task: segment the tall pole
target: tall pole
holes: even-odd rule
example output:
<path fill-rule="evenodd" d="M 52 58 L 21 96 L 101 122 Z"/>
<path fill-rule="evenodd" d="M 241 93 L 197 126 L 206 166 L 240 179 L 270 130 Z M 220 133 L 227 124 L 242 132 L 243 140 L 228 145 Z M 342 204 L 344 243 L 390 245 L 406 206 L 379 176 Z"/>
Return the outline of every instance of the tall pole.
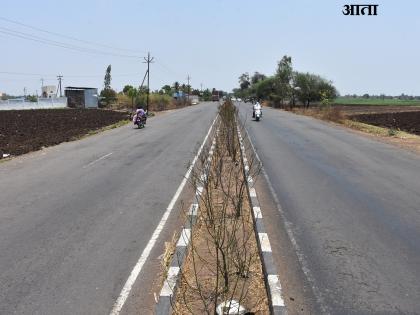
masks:
<path fill-rule="evenodd" d="M 149 102 L 150 84 L 150 63 L 153 63 L 154 57 L 150 57 L 150 52 L 148 52 L 148 54 L 147 59 L 145 56 L 144 59 L 145 61 L 142 63 L 147 63 L 147 102 L 146 107 L 147 113 L 149 110 Z"/>
<path fill-rule="evenodd" d="M 58 82 L 58 87 L 57 92 L 58 92 L 59 89 L 60 92 L 60 97 L 62 97 L 62 82 L 61 84 L 63 76 L 62 75 L 58 75 L 57 77 L 59 84 Z M 57 94 L 59 93 L 57 93 L 55 93 Z"/>
<path fill-rule="evenodd" d="M 187 86 L 188 90 L 187 99 L 189 102 L 190 90 L 190 80 L 191 78 L 189 74 L 188 73 L 187 80 Z"/>

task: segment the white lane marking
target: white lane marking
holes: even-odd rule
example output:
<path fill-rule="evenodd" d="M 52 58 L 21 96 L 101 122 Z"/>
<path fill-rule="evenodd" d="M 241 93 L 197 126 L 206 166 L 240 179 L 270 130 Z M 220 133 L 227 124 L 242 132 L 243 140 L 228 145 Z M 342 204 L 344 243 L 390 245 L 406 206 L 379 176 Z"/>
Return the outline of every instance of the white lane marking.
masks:
<path fill-rule="evenodd" d="M 257 197 L 255 188 L 251 188 L 249 189 L 250 195 L 250 197 Z"/>
<path fill-rule="evenodd" d="M 180 237 L 176 245 L 178 248 L 178 246 L 182 246 L 184 247 L 188 245 L 190 239 L 191 233 L 191 229 L 186 229 L 184 228 L 181 233 Z"/>
<path fill-rule="evenodd" d="M 85 168 L 86 168 L 104 159 L 113 154 L 113 152 L 107 154 L 103 156 L 102 156 L 99 158 L 91 162 L 84 166 L 82 167 Z"/>
<path fill-rule="evenodd" d="M 272 252 L 271 246 L 269 240 L 267 233 L 258 233 L 258 236 L 260 241 L 262 252 Z"/>
<path fill-rule="evenodd" d="M 129 295 L 133 285 L 142 269 L 162 230 L 178 198 L 187 182 L 187 181 L 198 158 L 206 142 L 215 123 L 218 116 L 216 116 L 209 129 L 199 149 L 185 175 L 174 195 L 160 221 L 153 233 L 151 238 L 146 246 L 143 251 L 126 282 L 109 315 L 118 315 L 121 311 Z"/>
<path fill-rule="evenodd" d="M 196 216 L 198 211 L 198 204 L 196 203 L 192 203 L 194 204 L 191 204 L 188 214 L 188 215 L 192 216 Z"/>
<path fill-rule="evenodd" d="M 173 290 L 175 286 L 177 279 L 178 274 L 180 270 L 180 268 L 178 267 L 170 267 L 168 271 L 167 277 L 162 288 L 161 293 L 160 291 L 160 296 L 166 296 L 168 297 L 172 295 L 173 294 Z"/>
<path fill-rule="evenodd" d="M 198 197 L 201 196 L 202 193 L 204 188 L 201 186 L 199 187 L 197 187 L 196 192 L 196 194 Z"/>
<path fill-rule="evenodd" d="M 253 209 L 254 217 L 257 219 L 262 219 L 262 215 L 261 208 L 257 206 L 254 206 Z"/>
<path fill-rule="evenodd" d="M 284 307 L 285 305 L 284 301 L 282 297 L 282 292 L 281 285 L 279 279 L 277 275 L 269 275 L 267 276 L 270 289 L 271 297 L 272 302 L 273 306 L 279 306 Z"/>

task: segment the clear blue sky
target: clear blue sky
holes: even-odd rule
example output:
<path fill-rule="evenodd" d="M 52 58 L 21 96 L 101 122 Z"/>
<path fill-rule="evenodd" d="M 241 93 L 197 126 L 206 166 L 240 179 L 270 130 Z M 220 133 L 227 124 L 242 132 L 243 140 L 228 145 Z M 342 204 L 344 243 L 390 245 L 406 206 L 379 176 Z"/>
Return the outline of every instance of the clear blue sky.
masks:
<path fill-rule="evenodd" d="M 2 0 L 0 16 L 43 29 L 115 47 L 134 50 L 126 51 L 87 45 L 20 26 L 0 19 L 0 72 L 34 73 L 32 76 L 0 73 L 0 91 L 15 94 L 22 94 L 25 86 L 30 94 L 40 90 L 40 73 L 46 79 L 44 84 L 56 84 L 55 74 L 64 74 L 64 85 L 102 87 L 105 67 L 112 63 L 113 87 L 119 91 L 126 84 L 139 85 L 146 68 L 141 59 L 83 53 L 4 35 L 5 29 L 22 32 L 63 43 L 116 53 L 143 56 L 149 50 L 156 60 L 151 69 L 151 90 L 176 81 L 186 82 L 187 73 L 192 76 L 191 85 L 199 88 L 201 83 L 205 87 L 229 90 L 237 86 L 237 78 L 241 73 L 258 71 L 271 75 L 275 70 L 277 62 L 284 54 L 291 55 L 296 70 L 319 74 L 334 82 L 341 94 L 383 93 L 396 95 L 402 93 L 420 95 L 420 0 L 375 0 L 379 7 L 379 17 L 352 17 L 342 16 L 342 5 L 353 2 L 326 0 L 180 0 L 176 1 L 168 0 L 76 0 L 68 1 L 46 0 Z"/>

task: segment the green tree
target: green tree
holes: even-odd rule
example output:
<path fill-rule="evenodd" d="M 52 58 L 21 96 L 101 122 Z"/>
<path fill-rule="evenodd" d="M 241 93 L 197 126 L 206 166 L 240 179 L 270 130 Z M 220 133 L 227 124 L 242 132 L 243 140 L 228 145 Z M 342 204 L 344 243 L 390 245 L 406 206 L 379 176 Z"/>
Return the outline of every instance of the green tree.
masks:
<path fill-rule="evenodd" d="M 111 65 L 108 65 L 104 79 L 104 88 L 100 93 L 101 99 L 102 97 L 104 104 L 105 102 L 105 106 L 109 106 L 112 102 L 116 100 L 116 97 L 117 93 L 111 88 Z"/>
<path fill-rule="evenodd" d="M 252 85 L 253 85 L 259 82 L 260 81 L 265 80 L 267 78 L 266 75 L 263 74 L 256 71 L 253 75 L 250 80 Z"/>
<path fill-rule="evenodd" d="M 127 94 L 129 90 L 133 88 L 133 86 L 131 85 L 125 85 L 123 89 L 123 93 L 126 94 Z"/>
<path fill-rule="evenodd" d="M 111 89 L 111 65 L 108 65 L 104 79 L 104 89 Z"/>
<path fill-rule="evenodd" d="M 132 87 L 127 91 L 127 95 L 131 98 L 131 103 L 133 110 L 135 109 L 134 106 L 134 101 L 136 97 L 137 99 L 138 93 L 138 89 L 137 89 L 133 87 Z"/>
<path fill-rule="evenodd" d="M 175 82 L 173 87 L 174 87 L 175 92 L 179 92 L 180 86 L 179 82 L 177 81 Z"/>
<path fill-rule="evenodd" d="M 243 73 L 239 78 L 239 85 L 241 90 L 245 90 L 249 88 L 251 84 L 249 75 L 246 71 L 246 73 Z"/>
<path fill-rule="evenodd" d="M 163 92 L 168 95 L 171 95 L 172 93 L 172 88 L 168 85 L 164 85 L 162 88 Z"/>
<path fill-rule="evenodd" d="M 285 99 L 292 97 L 292 88 L 291 84 L 293 72 L 292 62 L 292 58 L 286 55 L 278 62 L 278 66 L 277 68 L 275 77 L 277 82 L 276 87 L 277 85 L 277 91 L 276 95 L 279 102 L 283 103 Z"/>

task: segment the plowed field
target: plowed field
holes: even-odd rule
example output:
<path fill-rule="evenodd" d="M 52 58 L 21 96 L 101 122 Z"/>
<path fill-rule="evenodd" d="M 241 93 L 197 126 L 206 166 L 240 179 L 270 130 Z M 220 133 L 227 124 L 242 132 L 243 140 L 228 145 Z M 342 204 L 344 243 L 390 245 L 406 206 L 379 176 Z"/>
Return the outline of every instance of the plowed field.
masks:
<path fill-rule="evenodd" d="M 397 129 L 418 135 L 420 135 L 420 111 L 413 111 L 411 112 L 404 112 L 384 113 L 362 114 L 352 116 L 351 119 L 364 123 L 386 128 L 392 128 Z"/>
<path fill-rule="evenodd" d="M 106 110 L 82 109 L 40 109 L 38 110 L 20 110 L 0 111 L 0 154 L 3 153 L 14 155 L 18 155 L 41 149 L 41 148 L 73 140 L 90 132 L 129 118 L 126 113 Z"/>

